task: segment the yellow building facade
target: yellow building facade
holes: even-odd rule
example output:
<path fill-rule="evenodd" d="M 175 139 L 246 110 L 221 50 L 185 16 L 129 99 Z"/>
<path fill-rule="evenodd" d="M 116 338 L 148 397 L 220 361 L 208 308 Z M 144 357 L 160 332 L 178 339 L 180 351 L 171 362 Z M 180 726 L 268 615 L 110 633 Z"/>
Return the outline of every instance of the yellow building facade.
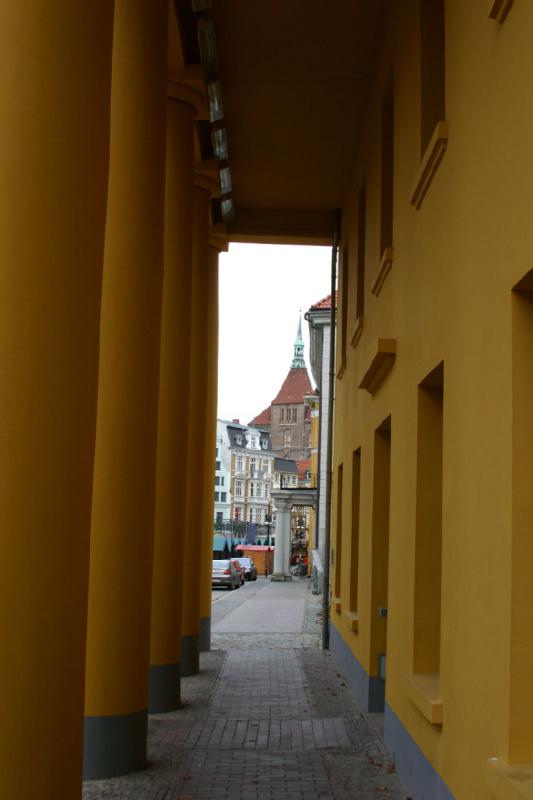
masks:
<path fill-rule="evenodd" d="M 528 0 L 376 0 L 206 1 L 99 0 L 83 5 L 61 0 L 36 0 L 0 8 L 0 49 L 4 66 L 0 83 L 0 369 L 3 381 L 0 396 L 0 796 L 20 800 L 81 798 L 82 775 L 92 779 L 144 767 L 148 712 L 177 709 L 180 675 L 198 672 L 200 646 L 208 647 L 216 390 L 217 256 L 229 241 L 331 244 L 341 221 L 333 466 L 331 647 L 364 708 L 385 711 L 385 743 L 413 799 L 505 800 L 533 797 L 533 483 L 533 279 L 532 275 L 533 119 L 529 100 L 533 58 L 533 4 Z"/>
<path fill-rule="evenodd" d="M 523 103 L 532 63 L 533 6 L 529 3 L 421 2 L 397 3 L 385 36 L 349 194 L 343 208 L 339 270 L 340 304 L 337 323 L 337 368 L 333 478 L 331 643 L 363 705 L 371 711 L 385 711 L 385 742 L 412 797 L 480 799 L 532 797 L 533 731 L 531 671 L 533 664 L 533 584 L 525 573 L 530 569 L 533 525 L 532 421 L 533 329 L 531 194 L 533 116 Z"/>

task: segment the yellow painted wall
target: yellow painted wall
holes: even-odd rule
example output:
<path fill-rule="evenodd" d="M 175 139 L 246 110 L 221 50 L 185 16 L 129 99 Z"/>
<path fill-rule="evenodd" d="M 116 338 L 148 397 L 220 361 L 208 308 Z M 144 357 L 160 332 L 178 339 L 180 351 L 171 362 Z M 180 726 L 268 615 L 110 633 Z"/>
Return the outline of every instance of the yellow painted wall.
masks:
<path fill-rule="evenodd" d="M 512 517 L 511 468 L 512 464 L 511 289 L 532 266 L 533 242 L 533 114 L 529 103 L 533 58 L 533 3 L 516 1 L 504 24 L 489 20 L 487 0 L 446 0 L 446 119 L 449 125 L 448 147 L 418 211 L 409 202 L 420 161 L 420 97 L 418 0 L 407 0 L 397 6 L 384 46 L 366 129 L 343 212 L 342 243 L 350 248 L 348 296 L 344 288 L 341 303 L 347 303 L 346 369 L 336 386 L 334 477 L 343 463 L 343 553 L 349 553 L 352 451 L 361 446 L 359 630 L 354 633 L 341 613 L 332 612 L 333 622 L 367 673 L 376 674 L 370 659 L 371 625 L 371 551 L 374 431 L 389 414 L 392 427 L 386 700 L 456 797 L 466 800 L 490 800 L 484 771 L 487 758 L 508 756 L 510 673 L 510 618 Z M 442 729 L 429 723 L 409 698 L 401 676 L 413 667 L 414 552 L 416 513 L 417 403 L 418 383 L 443 360 L 444 366 L 442 559 L 440 687 L 444 718 Z M 394 65 L 394 263 L 378 298 L 370 292 L 380 266 L 380 134 L 381 96 Z M 363 333 L 355 348 L 349 345 L 355 327 L 357 227 L 357 194 L 364 175 L 367 195 L 365 312 Z M 396 364 L 374 396 L 357 387 L 369 366 L 377 338 L 397 339 Z M 342 562 L 342 607 L 348 604 L 350 564 L 347 558 Z M 512 618 L 523 638 L 527 614 Z M 531 745 L 520 752 L 533 762 Z M 514 393 L 521 393 L 520 377 L 515 376 Z"/>

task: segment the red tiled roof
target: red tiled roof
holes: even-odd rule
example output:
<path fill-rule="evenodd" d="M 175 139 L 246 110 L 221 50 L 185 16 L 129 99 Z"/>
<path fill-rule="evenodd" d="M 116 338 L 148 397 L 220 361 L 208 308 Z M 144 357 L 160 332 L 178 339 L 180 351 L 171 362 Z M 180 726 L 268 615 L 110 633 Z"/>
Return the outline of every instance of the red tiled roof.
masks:
<path fill-rule="evenodd" d="M 297 462 L 297 470 L 299 479 L 305 479 L 305 471 L 310 471 L 311 463 L 310 459 L 305 459 Z"/>
<path fill-rule="evenodd" d="M 291 368 L 277 395 L 272 402 L 272 405 L 277 404 L 302 404 L 304 396 L 312 392 L 312 388 L 307 369 L 299 367 L 297 368 Z"/>
<path fill-rule="evenodd" d="M 255 417 L 250 421 L 249 425 L 266 425 L 271 423 L 271 407 L 269 406 L 261 412 Z"/>
<path fill-rule="evenodd" d="M 326 309 L 326 310 L 331 308 L 331 294 L 326 297 L 311 306 L 310 310 L 322 310 Z M 337 304 L 337 292 L 334 298 Z"/>

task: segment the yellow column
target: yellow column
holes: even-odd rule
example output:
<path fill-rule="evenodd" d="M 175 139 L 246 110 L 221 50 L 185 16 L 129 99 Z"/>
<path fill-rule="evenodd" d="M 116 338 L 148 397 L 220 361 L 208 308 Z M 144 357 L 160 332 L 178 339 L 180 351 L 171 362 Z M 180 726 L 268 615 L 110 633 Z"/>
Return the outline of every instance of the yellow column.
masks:
<path fill-rule="evenodd" d="M 194 129 L 195 109 L 183 99 L 192 92 L 181 91 L 179 86 L 173 85 L 171 90 L 175 97 L 169 99 L 167 106 L 167 152 L 166 175 L 164 283 L 162 312 L 156 494 L 151 625 L 150 688 L 150 713 L 160 713 L 178 708 L 180 700 L 181 638 L 181 567 L 186 499 L 189 398 L 188 385 L 190 360 L 193 204 Z"/>
<path fill-rule="evenodd" d="M 103 278 L 97 423 L 91 532 L 84 755 L 84 774 L 87 779 L 109 777 L 144 767 L 145 763 L 150 633 L 150 619 L 161 299 L 163 266 L 164 185 L 166 125 L 167 52 L 167 2 L 163 0 L 116 0 L 113 51 L 110 169 Z"/>
<path fill-rule="evenodd" d="M 3 70 L 0 85 L 0 439 L 0 794 L 1 798 L 71 800 L 81 795 L 84 667 L 89 528 L 96 405 L 99 313 L 107 183 L 111 65 L 112 3 L 102 0 L 87 4 L 61 0 L 36 0 L 31 3 L 0 3 L 0 49 Z"/>
<path fill-rule="evenodd" d="M 200 652 L 210 651 L 211 638 L 211 571 L 213 552 L 214 514 L 214 489 L 218 383 L 218 340 L 219 318 L 218 288 L 219 268 L 218 260 L 220 251 L 228 249 L 225 238 L 211 235 L 209 240 L 208 257 L 208 272 L 206 286 L 207 347 L 206 354 L 207 390 L 206 400 L 204 478 L 202 501 L 204 520 L 202 528 L 203 538 L 200 583 L 200 633 L 199 646 Z M 229 487 L 224 487 L 224 491 L 229 491 Z"/>
<path fill-rule="evenodd" d="M 183 568 L 182 653 L 181 668 L 183 676 L 195 674 L 199 671 L 200 599 L 200 579 L 202 556 L 202 528 L 204 524 L 204 514 L 202 502 L 203 488 L 205 484 L 205 455 L 208 377 L 208 368 L 206 356 L 208 345 L 208 330 L 206 310 L 206 293 L 209 258 L 208 253 L 210 206 L 211 193 L 217 190 L 215 182 L 205 176 L 195 175 L 194 203 L 193 268 L 191 300 L 191 325 L 189 387 L 189 416 L 187 470 L 187 493 L 183 555 Z M 214 457 L 214 444 L 210 456 Z"/>

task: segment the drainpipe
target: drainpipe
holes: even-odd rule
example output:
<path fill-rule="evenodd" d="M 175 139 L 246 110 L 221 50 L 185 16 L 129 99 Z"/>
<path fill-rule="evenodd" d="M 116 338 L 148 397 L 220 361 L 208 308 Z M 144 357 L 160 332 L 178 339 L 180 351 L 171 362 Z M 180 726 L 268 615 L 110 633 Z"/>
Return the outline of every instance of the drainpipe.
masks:
<path fill-rule="evenodd" d="M 335 376 L 336 298 L 337 259 L 338 255 L 340 230 L 340 210 L 337 214 L 337 223 L 333 235 L 333 239 L 331 259 L 331 295 L 329 369 L 329 399 L 327 423 L 326 482 L 325 513 L 324 558 L 323 616 L 322 631 L 322 649 L 329 649 L 330 579 L 331 549 L 331 503 L 332 469 L 333 419 Z"/>

